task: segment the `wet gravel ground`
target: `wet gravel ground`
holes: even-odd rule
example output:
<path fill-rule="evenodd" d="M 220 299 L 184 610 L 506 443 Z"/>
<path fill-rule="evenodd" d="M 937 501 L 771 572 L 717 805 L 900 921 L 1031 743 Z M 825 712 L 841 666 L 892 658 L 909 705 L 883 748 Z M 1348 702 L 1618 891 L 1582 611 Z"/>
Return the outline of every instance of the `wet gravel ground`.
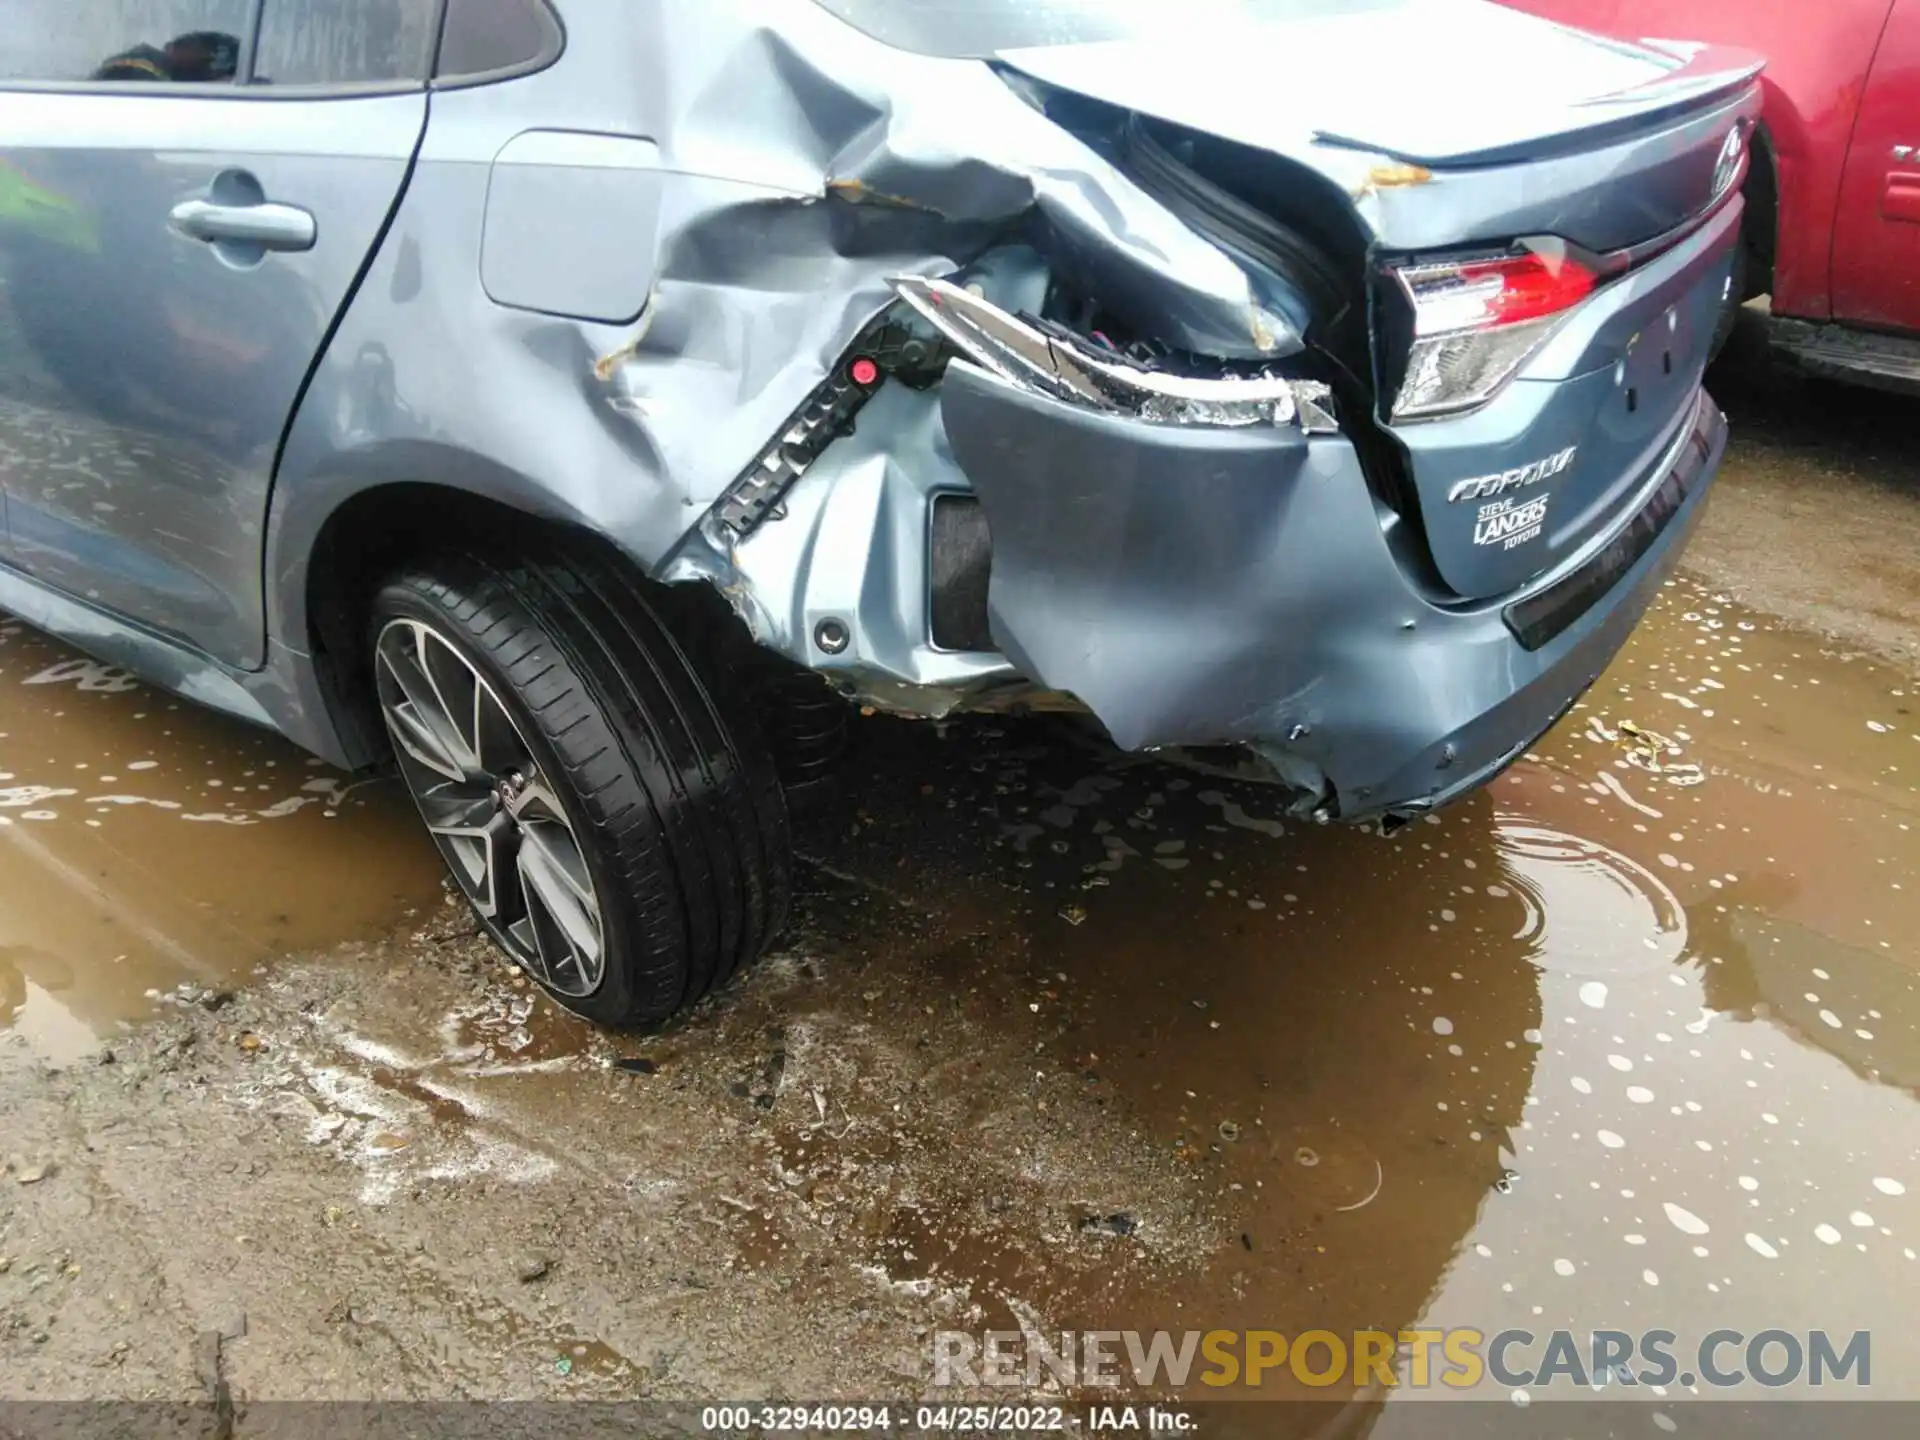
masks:
<path fill-rule="evenodd" d="M 1916 1398 L 1910 1323 L 1920 1314 L 1920 994 L 1916 994 L 1919 599 L 1909 560 L 1920 474 L 1903 401 L 1792 382 L 1747 353 L 1719 378 L 1737 446 L 1690 563 L 1612 671 L 1550 737 L 1490 790 L 1393 838 L 1281 822 L 1268 792 L 1108 755 L 1059 724 L 862 725 L 842 795 L 807 818 L 802 909 L 780 953 L 677 1027 L 649 1037 L 598 1034 L 535 998 L 444 901 L 431 852 L 391 784 L 348 782 L 268 738 L 145 691 L 9 622 L 0 631 L 0 1317 L 0 1397 L 201 1397 L 215 1381 L 249 1397 L 904 1397 L 925 1392 L 934 1329 L 1624 1328 L 1873 1331 L 1875 1395 Z"/>

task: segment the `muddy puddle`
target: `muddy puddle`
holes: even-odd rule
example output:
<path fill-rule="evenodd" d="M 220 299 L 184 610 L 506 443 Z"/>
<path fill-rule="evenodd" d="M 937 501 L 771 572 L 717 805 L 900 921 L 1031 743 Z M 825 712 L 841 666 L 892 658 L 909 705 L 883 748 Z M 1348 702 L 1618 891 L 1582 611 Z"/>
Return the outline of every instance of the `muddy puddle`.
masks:
<path fill-rule="evenodd" d="M 47 1048 L 99 1032 L 173 985 L 249 982 L 232 1020 L 265 1038 L 221 1091 L 263 1136 L 289 1138 L 333 1179 L 284 1185 L 297 1208 L 226 1220 L 231 1231 L 298 1233 L 348 1297 L 326 1308 L 385 1328 L 380 1371 L 312 1336 L 313 1315 L 250 1339 L 254 1380 L 293 1394 L 303 1365 L 418 1394 L 629 1393 L 674 1382 L 705 1396 L 764 1393 L 767 1349 L 802 1316 L 815 1348 L 784 1372 L 874 1395 L 924 1381 L 930 1326 L 1140 1329 L 1668 1328 L 1690 1344 L 1717 1327 L 1874 1332 L 1876 1395 L 1920 1395 L 1901 1359 L 1920 1290 L 1920 994 L 1916 994 L 1918 693 L 1904 672 L 1841 653 L 1691 582 L 1677 582 L 1583 705 L 1490 791 L 1390 838 L 1282 819 L 1269 792 L 1111 755 L 1055 724 L 864 725 L 842 799 L 804 818 L 801 918 L 771 961 L 665 1034 L 610 1037 L 553 1012 L 438 908 L 402 939 L 348 947 L 326 972 L 261 962 L 376 930 L 439 897 L 431 856 L 390 788 L 350 789 L 271 740 L 104 680 L 23 630 L 2 637 L 6 801 L 0 833 L 6 1007 Z M 505 1271 L 525 1244 L 557 1258 L 534 1290 Z M 305 1273 L 271 1279 L 264 1259 L 249 1283 L 305 1295 Z M 357 1281 L 371 1246 L 398 1278 Z M 1270 1375 L 1262 1394 L 1308 1393 Z"/>
<path fill-rule="evenodd" d="M 879 857 L 996 845 L 1018 891 L 978 957 L 977 1019 L 1034 1032 L 1053 1087 L 1097 1090 L 1184 1164 L 1229 1221 L 1220 1251 L 1184 1284 L 1077 1303 L 1054 1293 L 1060 1323 L 1093 1328 L 1359 1329 L 1665 1327 L 1695 1339 L 1720 1325 L 1870 1330 L 1893 1346 L 1917 1310 L 1920 1168 L 1919 836 L 1920 697 L 1900 671 L 1838 654 L 1688 581 L 1671 586 L 1634 644 L 1562 726 L 1489 792 L 1390 839 L 1278 821 L 1263 794 L 1152 766 L 1098 766 L 1057 741 L 962 743 L 963 766 L 932 787 L 974 837 L 963 842 L 884 782 L 869 782 L 869 872 L 898 888 L 968 894 L 968 865 L 910 880 Z M 872 766 L 880 775 L 926 768 L 926 756 L 898 754 Z"/>
<path fill-rule="evenodd" d="M 0 618 L 0 1029 L 13 1029 L 49 1058 L 72 1058 L 161 1001 L 243 982 L 271 956 L 385 932 L 415 907 L 438 901 L 437 857 L 415 834 L 405 796 L 390 782 L 355 782 L 269 735 L 141 687 L 122 672 L 86 659 L 13 621 Z"/>

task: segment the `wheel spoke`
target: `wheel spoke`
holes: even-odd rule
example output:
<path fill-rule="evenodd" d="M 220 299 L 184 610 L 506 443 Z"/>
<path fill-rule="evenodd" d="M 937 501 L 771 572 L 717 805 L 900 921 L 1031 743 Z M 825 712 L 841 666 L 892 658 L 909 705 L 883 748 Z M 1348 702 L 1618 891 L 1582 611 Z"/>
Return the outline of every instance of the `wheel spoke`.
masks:
<path fill-rule="evenodd" d="M 447 782 L 418 793 L 419 807 L 429 830 L 437 834 L 457 835 L 477 833 L 487 828 L 500 817 L 493 791 L 473 785 Z"/>
<path fill-rule="evenodd" d="M 484 772 L 478 749 L 478 704 L 484 688 L 479 677 L 461 656 L 430 631 L 421 630 L 418 643 L 422 670 L 446 720 L 448 731 L 457 738 L 460 763 L 471 772 Z"/>
<path fill-rule="evenodd" d="M 530 897 L 537 900 L 549 919 L 557 926 L 569 949 L 584 963 L 596 959 L 599 941 L 597 922 L 590 912 L 583 908 L 569 886 L 556 874 L 550 862 L 536 846 L 528 846 L 523 849 L 520 861 L 522 872 L 528 883 Z"/>
<path fill-rule="evenodd" d="M 395 741 L 412 758 L 438 775 L 456 781 L 464 779 L 464 773 L 439 732 L 409 701 L 386 709 L 390 731 Z"/>
<path fill-rule="evenodd" d="M 504 814 L 496 814 L 490 824 L 466 825 L 428 821 L 429 829 L 478 913 L 503 925 L 518 913 L 517 897 L 511 884 L 503 887 L 503 881 L 512 881 L 517 875 L 516 861 L 520 838 L 518 830 Z"/>
<path fill-rule="evenodd" d="M 508 803 L 510 812 L 524 824 L 544 822 L 568 828 L 570 834 L 570 826 L 556 796 L 539 771 L 530 767 L 522 773 L 522 783 Z"/>
<path fill-rule="evenodd" d="M 524 846 L 516 855 L 510 882 L 519 902 L 517 918 L 504 929 L 512 941 L 516 959 L 541 983 L 553 988 L 556 984 L 556 968 L 550 950 L 553 942 L 542 923 L 542 905 L 528 878 Z"/>
<path fill-rule="evenodd" d="M 529 825 L 523 832 L 522 863 L 538 893 L 577 949 L 590 957 L 598 954 L 599 924 L 593 889 L 573 835 L 559 825 Z"/>
<path fill-rule="evenodd" d="M 393 624 L 384 631 L 376 648 L 381 677 L 391 681 L 391 691 L 383 684 L 383 708 L 396 739 L 419 762 L 449 779 L 463 780 L 477 768 L 468 763 L 470 749 L 422 662 L 422 647 L 428 643 L 420 626 Z"/>

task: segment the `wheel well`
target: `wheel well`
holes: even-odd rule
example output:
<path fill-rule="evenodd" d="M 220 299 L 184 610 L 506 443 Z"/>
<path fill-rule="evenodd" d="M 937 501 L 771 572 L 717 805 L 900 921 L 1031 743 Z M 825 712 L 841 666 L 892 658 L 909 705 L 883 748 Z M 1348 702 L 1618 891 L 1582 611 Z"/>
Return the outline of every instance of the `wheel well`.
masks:
<path fill-rule="evenodd" d="M 1763 126 L 1755 129 L 1751 142 L 1752 160 L 1743 191 L 1747 206 L 1742 239 L 1748 253 L 1748 268 L 1745 300 L 1771 293 L 1774 282 L 1779 209 L 1779 182 L 1777 160 L 1769 134 Z"/>
<path fill-rule="evenodd" d="M 530 544 L 596 549 L 640 578 L 638 568 L 607 541 L 577 527 L 537 516 L 465 491 L 433 484 L 400 483 L 378 487 L 353 496 L 327 518 L 309 554 L 306 584 L 306 642 L 317 679 L 348 757 L 357 765 L 376 764 L 387 755 L 388 745 L 366 661 L 372 599 L 385 579 L 407 562 L 426 558 L 453 545 L 481 546 L 497 554 L 524 553 Z"/>

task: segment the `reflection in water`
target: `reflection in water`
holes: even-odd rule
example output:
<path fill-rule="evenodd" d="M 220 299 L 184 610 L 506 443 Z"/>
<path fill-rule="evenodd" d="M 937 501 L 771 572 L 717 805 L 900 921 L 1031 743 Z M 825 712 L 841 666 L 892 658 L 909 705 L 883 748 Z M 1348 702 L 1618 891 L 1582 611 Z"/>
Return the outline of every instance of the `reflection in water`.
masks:
<path fill-rule="evenodd" d="M 438 900 L 438 863 L 397 791 L 331 774 L 276 738 L 141 688 L 122 672 L 68 652 L 15 623 L 0 624 L 0 1027 L 22 1032 L 43 1054 L 70 1059 L 183 983 L 216 988 L 235 983 L 272 955 L 380 933 L 413 908 Z"/>
<path fill-rule="evenodd" d="M 1523 815 L 1501 814 L 1497 828 L 1499 849 L 1525 913 L 1513 939 L 1531 944 L 1536 963 L 1562 974 L 1588 977 L 1580 991 L 1585 998 L 1604 997 L 1608 977 L 1662 971 L 1679 957 L 1688 942 L 1685 911 L 1667 885 L 1643 865 L 1600 843 L 1527 823 Z"/>
<path fill-rule="evenodd" d="M 1735 894 L 1736 905 L 1722 918 L 1714 953 L 1722 958 L 1706 970 L 1706 1004 L 1731 1020 L 1760 1022 L 1780 1028 L 1800 1043 L 1828 1053 L 1866 1080 L 1894 1085 L 1920 1097 L 1920 995 L 1912 963 L 1884 952 L 1840 944 L 1800 924 L 1767 913 L 1747 896 Z"/>
<path fill-rule="evenodd" d="M 1532 1329 L 1662 1326 L 1693 1342 L 1719 1325 L 1900 1333 L 1913 1320 L 1912 1288 L 1889 1277 L 1914 1262 L 1920 1231 L 1906 1197 L 1920 1134 L 1911 1086 L 1920 1062 L 1912 901 L 1900 878 L 1913 872 L 1912 788 L 1883 738 L 1912 744 L 1903 680 L 1864 662 L 1840 664 L 1708 595 L 1682 586 L 1591 699 L 1677 736 L 1706 778 L 1680 792 L 1627 784 L 1623 758 L 1577 715 L 1498 788 L 1505 832 L 1546 824 L 1577 833 L 1613 875 L 1612 893 L 1541 889 L 1542 1041 L 1524 1121 L 1513 1140 L 1521 1182 L 1486 1206 L 1421 1317 L 1425 1323 Z M 1531 866 L 1510 848 L 1518 874 Z"/>
<path fill-rule="evenodd" d="M 1888 1270 L 1915 1264 L 1920 1117 L 1909 1090 L 1920 1056 L 1916 1033 L 1913 793 L 1920 758 L 1903 676 L 1825 657 L 1814 643 L 1680 584 L 1579 710 L 1492 790 L 1391 839 L 1285 824 L 1263 793 L 1150 766 L 1117 765 L 1089 778 L 1085 752 L 1020 741 L 934 745 L 923 732 L 869 734 L 860 797 L 868 826 L 836 864 L 904 894 L 940 894 L 946 912 L 972 904 L 990 938 L 953 981 L 999 987 L 1005 1026 L 1042 1016 L 1044 1061 L 1110 1091 L 1118 1115 L 1157 1139 L 1228 1216 L 1224 1249 L 1203 1271 L 1126 1294 L 1056 1292 L 1058 1323 L 1103 1328 L 1399 1329 L 1416 1323 L 1530 1330 L 1665 1327 L 1695 1340 L 1720 1324 L 1901 1332 L 1916 1310 Z M 1017 898 L 979 875 L 976 847 L 1001 845 Z M 1010 1292 L 1043 1283 L 1043 1258 L 998 1275 Z M 1261 1394 L 1334 1397 L 1270 1375 Z M 930 774 L 937 802 L 910 803 L 902 789 Z"/>
<path fill-rule="evenodd" d="M 981 1288 L 1011 1295 L 1052 1288 L 1051 1319 L 1083 1328 L 1394 1328 L 1418 1314 L 1458 1243 L 1517 1160 L 1509 1137 L 1521 1128 L 1542 1018 L 1525 897 L 1554 902 L 1594 877 L 1557 880 L 1543 860 L 1526 876 L 1508 866 L 1486 796 L 1390 840 L 1354 831 L 1287 825 L 1277 795 L 1155 766 L 1117 765 L 1089 777 L 1085 751 L 1045 745 L 984 744 L 976 733 L 942 748 L 917 729 L 868 734 L 861 807 L 872 822 L 839 865 L 898 884 L 897 856 L 951 855 L 913 893 L 941 895 L 945 913 L 971 905 L 993 933 L 950 978 L 983 1029 L 1003 1028 L 1034 1008 L 1046 1027 L 1045 1064 L 1113 1099 L 1117 1120 L 1154 1138 L 1224 1212 L 1225 1250 L 1201 1271 L 1123 1295 L 1062 1285 L 1044 1252 L 1002 1260 Z M 998 841 L 1021 891 L 1014 910 L 968 852 Z M 887 776 L 924 778 L 941 805 L 889 803 Z"/>

